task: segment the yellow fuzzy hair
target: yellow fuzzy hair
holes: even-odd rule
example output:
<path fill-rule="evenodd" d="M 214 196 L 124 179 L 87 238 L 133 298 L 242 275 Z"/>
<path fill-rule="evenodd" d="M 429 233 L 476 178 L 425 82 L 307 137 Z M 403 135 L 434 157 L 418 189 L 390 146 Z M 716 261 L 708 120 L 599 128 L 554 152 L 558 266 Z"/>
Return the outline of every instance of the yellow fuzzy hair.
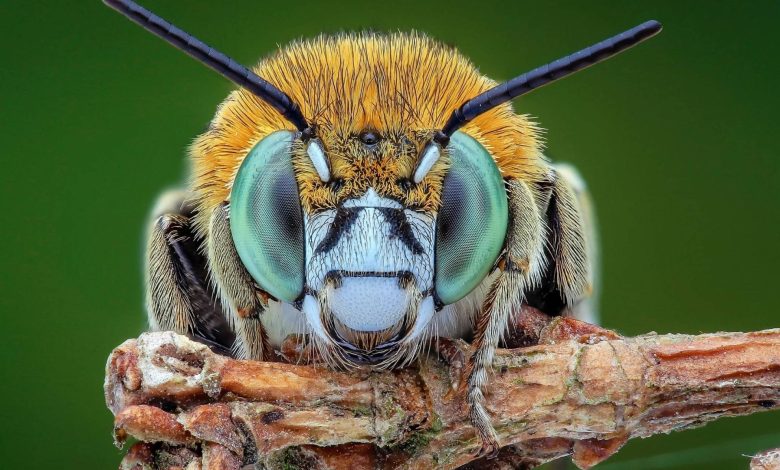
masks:
<path fill-rule="evenodd" d="M 418 33 L 383 35 L 366 33 L 328 36 L 292 43 L 254 67 L 256 73 L 289 95 L 300 107 L 307 121 L 314 124 L 326 150 L 334 176 L 345 183 L 337 193 L 319 181 L 300 144 L 294 151 L 294 162 L 304 209 L 310 211 L 331 206 L 346 196 L 353 197 L 373 185 L 379 192 L 425 210 L 436 210 L 442 176 L 446 169 L 446 159 L 436 166 L 421 184 L 405 190 L 398 187 L 398 178 L 410 178 L 419 151 L 435 130 L 441 128 L 454 109 L 467 100 L 494 86 L 495 82 L 479 73 L 469 61 L 455 50 Z M 280 129 L 295 129 L 276 110 L 244 89 L 233 91 L 220 106 L 208 130 L 197 138 L 191 148 L 194 175 L 193 196 L 198 206 L 196 225 L 203 235 L 206 221 L 216 206 L 228 199 L 238 168 L 252 147 L 265 136 Z M 539 130 L 527 116 L 515 114 L 508 103 L 481 115 L 461 129 L 479 141 L 493 156 L 504 177 L 535 181 L 543 179 L 548 169 L 541 152 Z M 358 143 L 355 135 L 367 129 L 385 136 L 379 150 L 369 155 Z"/>

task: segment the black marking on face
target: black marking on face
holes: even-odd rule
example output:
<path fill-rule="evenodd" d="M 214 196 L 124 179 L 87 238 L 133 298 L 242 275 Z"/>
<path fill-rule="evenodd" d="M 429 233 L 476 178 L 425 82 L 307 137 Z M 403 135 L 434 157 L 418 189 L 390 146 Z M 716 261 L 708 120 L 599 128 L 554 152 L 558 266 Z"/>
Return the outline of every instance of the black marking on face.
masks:
<path fill-rule="evenodd" d="M 325 276 L 326 283 L 329 279 L 330 280 L 339 284 L 341 283 L 343 277 L 377 277 L 386 278 L 395 277 L 409 281 L 415 278 L 412 272 L 407 270 L 383 272 L 367 271 L 330 270 Z"/>
<path fill-rule="evenodd" d="M 414 255 L 419 255 L 424 253 L 424 249 L 415 235 L 406 215 L 402 209 L 383 208 L 379 208 L 385 219 L 391 225 L 391 231 L 390 235 L 391 239 L 396 238 L 400 240 Z"/>
<path fill-rule="evenodd" d="M 414 275 L 408 271 L 404 271 L 399 273 L 398 278 L 398 284 L 399 288 L 404 290 L 411 286 L 413 286 L 415 281 Z"/>
<path fill-rule="evenodd" d="M 314 255 L 322 255 L 334 249 L 343 235 L 348 232 L 355 223 L 360 212 L 366 208 L 361 207 L 347 208 L 340 208 L 336 209 L 336 213 L 327 233 L 314 250 Z M 383 208 L 376 208 L 384 217 L 390 226 L 390 239 L 398 239 L 415 255 L 420 255 L 424 253 L 424 249 L 414 233 L 406 215 L 403 209 Z"/>
<path fill-rule="evenodd" d="M 326 286 L 329 285 L 336 289 L 340 288 L 343 284 L 342 275 L 341 271 L 332 270 L 327 273 L 324 278 L 324 283 Z"/>
<path fill-rule="evenodd" d="M 338 208 L 333 221 L 330 226 L 326 235 L 318 245 L 314 252 L 315 255 L 324 254 L 335 248 L 342 235 L 350 229 L 357 219 L 358 212 L 349 208 Z"/>

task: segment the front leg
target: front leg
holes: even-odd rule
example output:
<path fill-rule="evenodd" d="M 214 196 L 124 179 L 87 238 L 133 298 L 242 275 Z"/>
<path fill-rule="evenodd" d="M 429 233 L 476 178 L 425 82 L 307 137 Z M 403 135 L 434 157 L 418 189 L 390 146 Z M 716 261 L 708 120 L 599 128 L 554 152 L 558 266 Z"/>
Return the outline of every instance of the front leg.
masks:
<path fill-rule="evenodd" d="M 504 253 L 498 263 L 499 274 L 489 291 L 477 322 L 473 345 L 475 349 L 466 372 L 466 390 L 471 420 L 482 440 L 483 444 L 480 455 L 494 455 L 499 449 L 498 438 L 484 404 L 482 388 L 488 381 L 488 371 L 491 367 L 495 350 L 508 325 L 511 313 L 520 311 L 525 291 L 532 289 L 540 282 L 545 265 L 545 226 L 535 198 L 528 185 L 521 181 L 513 180 L 508 182 L 510 221 Z"/>
<path fill-rule="evenodd" d="M 187 335 L 208 345 L 217 352 L 229 354 L 235 337 L 224 317 L 221 306 L 209 284 L 205 257 L 199 252 L 199 245 L 191 225 L 191 212 L 184 202 L 185 194 L 176 191 L 166 193 L 161 197 L 153 214 L 147 242 L 146 259 L 146 298 L 148 319 L 152 330 L 170 330 Z"/>
<path fill-rule="evenodd" d="M 223 203 L 215 209 L 210 218 L 207 249 L 212 278 L 217 288 L 223 303 L 228 308 L 227 316 L 231 326 L 236 333 L 236 341 L 234 347 L 234 353 L 238 358 L 260 360 L 270 358 L 270 346 L 261 322 L 261 316 L 268 306 L 268 299 L 255 283 L 241 261 L 234 245 L 230 229 L 228 203 Z"/>
<path fill-rule="evenodd" d="M 524 182 L 508 181 L 510 223 L 505 244 L 505 252 L 498 264 L 500 272 L 489 292 L 477 323 L 474 342 L 475 351 L 470 363 L 467 387 L 471 418 L 483 441 L 482 453 L 493 454 L 498 451 L 498 440 L 484 405 L 484 397 L 481 389 L 487 381 L 487 372 L 491 367 L 494 351 L 506 331 L 511 315 L 520 313 L 525 306 L 532 306 L 549 315 L 577 314 L 588 308 L 586 300 L 593 292 L 594 241 L 585 205 L 588 201 L 579 195 L 571 178 L 572 171 L 554 171 L 548 192 L 541 190 L 534 194 Z M 591 331 L 578 321 L 573 325 L 569 319 L 564 322 L 554 322 L 553 328 L 546 328 L 545 338 L 552 340 L 575 336 L 584 336 L 586 331 L 596 339 L 615 334 L 605 330 Z M 519 324 L 514 318 L 511 324 Z"/>

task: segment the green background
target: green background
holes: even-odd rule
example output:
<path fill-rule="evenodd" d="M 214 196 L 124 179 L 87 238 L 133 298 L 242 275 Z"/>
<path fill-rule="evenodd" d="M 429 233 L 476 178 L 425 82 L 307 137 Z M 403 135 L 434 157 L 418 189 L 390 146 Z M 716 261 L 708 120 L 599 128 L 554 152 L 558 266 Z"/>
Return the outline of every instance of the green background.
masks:
<path fill-rule="evenodd" d="M 665 23 L 662 35 L 622 56 L 517 101 L 517 109 L 535 116 L 546 129 L 551 156 L 577 164 L 588 182 L 598 206 L 603 246 L 603 323 L 626 334 L 760 329 L 779 326 L 778 267 L 780 142 L 778 131 L 780 44 L 777 34 L 779 2 L 543 2 L 445 1 L 434 3 L 395 1 L 351 1 L 329 6 L 323 3 L 238 1 L 223 2 L 146 0 L 145 4 L 247 64 L 294 38 L 344 30 L 421 30 L 460 48 L 490 77 L 507 78 L 653 17 Z M 3 468 L 115 468 L 122 454 L 111 445 L 111 418 L 102 398 L 103 366 L 111 348 L 145 328 L 140 268 L 145 218 L 158 192 L 183 181 L 187 168 L 184 148 L 203 128 L 232 85 L 93 0 L 66 1 L 0 1 L 0 100 L 2 216 L 0 242 L 2 248 L 0 454 Z M 745 454 L 780 445 L 780 417 L 777 412 L 721 421 L 698 430 L 631 442 L 602 468 L 748 468 Z"/>

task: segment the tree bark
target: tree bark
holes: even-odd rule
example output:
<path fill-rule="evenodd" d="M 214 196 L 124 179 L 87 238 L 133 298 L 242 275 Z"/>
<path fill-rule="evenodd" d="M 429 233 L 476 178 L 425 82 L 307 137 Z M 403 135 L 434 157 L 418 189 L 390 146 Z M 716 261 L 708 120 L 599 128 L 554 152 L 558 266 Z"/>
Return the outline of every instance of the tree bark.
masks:
<path fill-rule="evenodd" d="M 458 468 L 528 468 L 568 455 L 578 467 L 587 469 L 615 453 L 629 439 L 697 427 L 715 419 L 780 408 L 780 329 L 748 333 L 724 333 L 697 335 L 645 335 L 628 339 L 608 334 L 564 335 L 565 322 L 541 332 L 538 346 L 498 350 L 486 394 L 487 405 L 503 447 L 496 460 L 473 460 L 480 443 L 469 423 L 467 408 L 455 386 L 463 360 L 470 352 L 470 346 L 462 341 L 446 342 L 439 354 L 421 358 L 415 367 L 387 372 L 354 371 L 340 372 L 317 366 L 234 360 L 211 352 L 206 346 L 170 332 L 146 333 L 117 347 L 109 358 L 105 385 L 106 401 L 115 416 L 115 437 L 120 445 L 128 435 L 140 440 L 126 455 L 121 468 L 237 469 L 259 461 L 269 468 Z"/>
<path fill-rule="evenodd" d="M 750 470 L 780 470 L 780 449 L 773 449 L 775 450 L 766 451 L 754 456 L 751 461 L 750 466 Z"/>

